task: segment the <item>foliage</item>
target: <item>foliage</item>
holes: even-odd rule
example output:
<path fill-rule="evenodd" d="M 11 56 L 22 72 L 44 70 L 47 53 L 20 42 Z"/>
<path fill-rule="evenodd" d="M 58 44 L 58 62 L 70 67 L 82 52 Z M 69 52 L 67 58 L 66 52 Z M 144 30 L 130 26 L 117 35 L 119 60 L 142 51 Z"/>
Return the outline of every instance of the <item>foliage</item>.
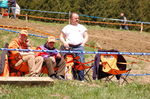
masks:
<path fill-rule="evenodd" d="M 150 4 L 149 0 L 17 0 L 18 4 L 20 5 L 22 9 L 26 9 L 43 10 L 49 11 L 66 12 L 70 12 L 68 11 L 74 12 L 74 11 L 79 13 L 82 14 L 90 15 L 95 16 L 110 18 L 118 18 L 118 17 L 121 12 L 124 12 L 129 20 L 145 21 L 149 22 L 150 21 L 149 16 L 150 18 Z M 40 14 L 36 12 L 29 12 L 29 13 L 34 15 L 35 13 L 36 15 L 38 14 L 41 16 L 49 16 L 49 14 L 45 14 L 41 13 Z M 58 16 L 56 14 L 55 15 L 51 15 L 54 17 L 56 15 L 57 18 Z"/>
<path fill-rule="evenodd" d="M 128 20 L 150 22 L 150 4 L 149 0 L 17 0 L 18 3 L 22 9 L 26 9 L 41 10 L 46 11 L 63 12 L 67 12 L 65 13 L 74 12 L 78 12 L 76 13 L 87 15 L 100 17 L 107 18 L 120 18 L 120 16 L 119 16 L 121 12 L 125 13 L 126 16 Z M 68 19 L 70 15 L 66 14 L 58 14 L 50 13 L 52 14 L 46 13 L 43 12 L 43 13 L 27 11 L 22 11 L 23 14 L 25 14 L 39 16 L 46 17 Z M 82 20 L 99 21 L 109 21 L 100 19 L 85 17 L 81 17 Z M 101 26 L 105 26 L 109 27 L 118 28 L 118 26 L 108 25 L 102 24 L 98 24 Z M 145 27 L 144 30 L 145 31 L 149 31 L 150 29 L 149 27 Z M 130 27 L 130 29 L 136 29 L 137 31 L 137 27 Z M 59 21 L 50 21 L 50 20 L 47 22 L 57 22 Z M 91 25 L 93 25 L 90 23 L 86 23 Z M 64 23 L 65 22 L 60 22 L 59 20 L 60 23 Z M 37 19 L 32 19 L 35 20 L 39 20 Z"/>

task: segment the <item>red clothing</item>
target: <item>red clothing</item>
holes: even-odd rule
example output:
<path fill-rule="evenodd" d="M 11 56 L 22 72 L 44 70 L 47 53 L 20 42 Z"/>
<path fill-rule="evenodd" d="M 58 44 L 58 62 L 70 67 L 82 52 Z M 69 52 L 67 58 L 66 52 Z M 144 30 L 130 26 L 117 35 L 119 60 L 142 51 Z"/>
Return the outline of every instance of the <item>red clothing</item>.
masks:
<path fill-rule="evenodd" d="M 9 13 L 3 13 L 3 16 L 9 16 Z"/>
<path fill-rule="evenodd" d="M 38 52 L 37 56 L 42 56 L 44 58 L 51 57 L 49 56 L 54 57 L 56 58 L 58 53 L 57 50 L 58 49 L 52 48 L 53 49 L 47 48 L 43 45 L 39 47 L 38 46 L 37 50 L 53 50 L 57 52 Z"/>

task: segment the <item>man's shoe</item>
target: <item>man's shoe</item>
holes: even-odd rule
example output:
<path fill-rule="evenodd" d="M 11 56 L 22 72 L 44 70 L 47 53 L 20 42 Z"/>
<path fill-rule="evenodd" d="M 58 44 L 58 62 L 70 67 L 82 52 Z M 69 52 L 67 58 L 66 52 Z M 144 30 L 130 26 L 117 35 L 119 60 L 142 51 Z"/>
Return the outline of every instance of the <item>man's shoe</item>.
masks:
<path fill-rule="evenodd" d="M 49 78 L 56 79 L 56 75 L 54 74 L 48 76 L 51 77 Z"/>
<path fill-rule="evenodd" d="M 86 82 L 83 80 L 81 80 L 81 82 Z"/>
<path fill-rule="evenodd" d="M 39 77 L 39 75 L 35 73 L 36 74 L 31 74 L 30 77 Z"/>
<path fill-rule="evenodd" d="M 61 75 L 55 77 L 59 80 L 65 80 L 63 76 Z"/>

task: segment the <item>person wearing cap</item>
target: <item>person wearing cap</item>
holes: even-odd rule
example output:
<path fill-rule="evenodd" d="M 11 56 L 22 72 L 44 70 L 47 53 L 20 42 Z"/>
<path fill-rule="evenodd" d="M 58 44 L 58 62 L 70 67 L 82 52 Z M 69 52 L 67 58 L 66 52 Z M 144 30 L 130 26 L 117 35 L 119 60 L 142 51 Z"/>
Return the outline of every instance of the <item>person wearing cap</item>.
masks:
<path fill-rule="evenodd" d="M 27 63 L 29 70 L 30 77 L 31 76 L 35 77 L 39 76 L 39 74 L 41 70 L 43 62 L 43 58 L 41 56 L 35 57 L 34 53 L 33 52 L 29 52 L 15 51 L 8 51 L 10 52 L 9 55 L 10 66 L 15 69 L 20 70 L 21 70 L 21 66 L 24 64 L 25 61 Z M 24 30 L 23 30 L 19 33 L 19 37 L 16 38 L 11 41 L 8 47 L 10 49 L 29 49 L 28 31 Z"/>
<path fill-rule="evenodd" d="M 45 44 L 38 47 L 37 49 L 40 50 L 52 50 L 55 52 L 40 52 L 36 55 L 41 56 L 44 58 L 44 63 L 46 66 L 48 70 L 48 76 L 54 79 L 56 79 L 54 78 L 62 80 L 64 79 L 65 69 L 66 64 L 64 59 L 65 58 L 61 57 L 60 53 L 58 53 L 56 47 L 55 49 L 55 44 L 56 40 L 54 36 L 49 36 L 46 43 Z M 54 68 L 56 67 L 58 68 L 55 72 Z"/>
<path fill-rule="evenodd" d="M 75 51 L 84 51 L 84 46 L 88 39 L 88 37 L 87 28 L 84 26 L 80 24 L 79 23 L 79 15 L 76 13 L 71 13 L 70 18 L 70 24 L 69 24 L 63 28 L 61 33 L 60 36 L 60 40 L 62 41 L 63 45 L 66 48 L 64 49 L 69 49 Z M 74 76 L 74 78 L 80 80 L 80 81 L 84 81 L 84 70 L 80 70 L 78 71 L 73 71 L 73 75 L 76 75 L 75 73 L 77 72 L 77 75 L 79 76 Z M 74 53 L 75 55 L 80 57 L 79 61 L 82 63 L 84 63 L 84 54 L 82 53 Z"/>

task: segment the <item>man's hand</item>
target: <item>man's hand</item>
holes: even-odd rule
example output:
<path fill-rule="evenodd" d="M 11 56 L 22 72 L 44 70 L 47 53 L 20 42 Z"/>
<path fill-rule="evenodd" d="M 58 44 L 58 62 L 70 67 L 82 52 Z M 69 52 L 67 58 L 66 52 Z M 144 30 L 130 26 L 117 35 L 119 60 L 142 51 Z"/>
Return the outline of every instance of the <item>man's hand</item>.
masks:
<path fill-rule="evenodd" d="M 63 43 L 64 47 L 67 49 L 69 49 L 69 44 L 66 42 L 65 37 L 66 39 L 66 35 L 62 32 L 60 35 L 60 39 Z"/>
<path fill-rule="evenodd" d="M 84 46 L 88 40 L 88 34 L 86 30 L 84 33 L 84 39 L 81 45 L 82 46 Z"/>
<path fill-rule="evenodd" d="M 56 57 L 61 58 L 61 56 L 59 52 Z"/>
<path fill-rule="evenodd" d="M 55 57 L 50 57 L 51 60 L 55 63 L 56 62 Z"/>
<path fill-rule="evenodd" d="M 85 44 L 86 43 L 82 43 L 81 46 L 84 46 Z"/>
<path fill-rule="evenodd" d="M 64 45 L 65 48 L 68 49 L 69 49 L 69 44 L 65 42 Z"/>

